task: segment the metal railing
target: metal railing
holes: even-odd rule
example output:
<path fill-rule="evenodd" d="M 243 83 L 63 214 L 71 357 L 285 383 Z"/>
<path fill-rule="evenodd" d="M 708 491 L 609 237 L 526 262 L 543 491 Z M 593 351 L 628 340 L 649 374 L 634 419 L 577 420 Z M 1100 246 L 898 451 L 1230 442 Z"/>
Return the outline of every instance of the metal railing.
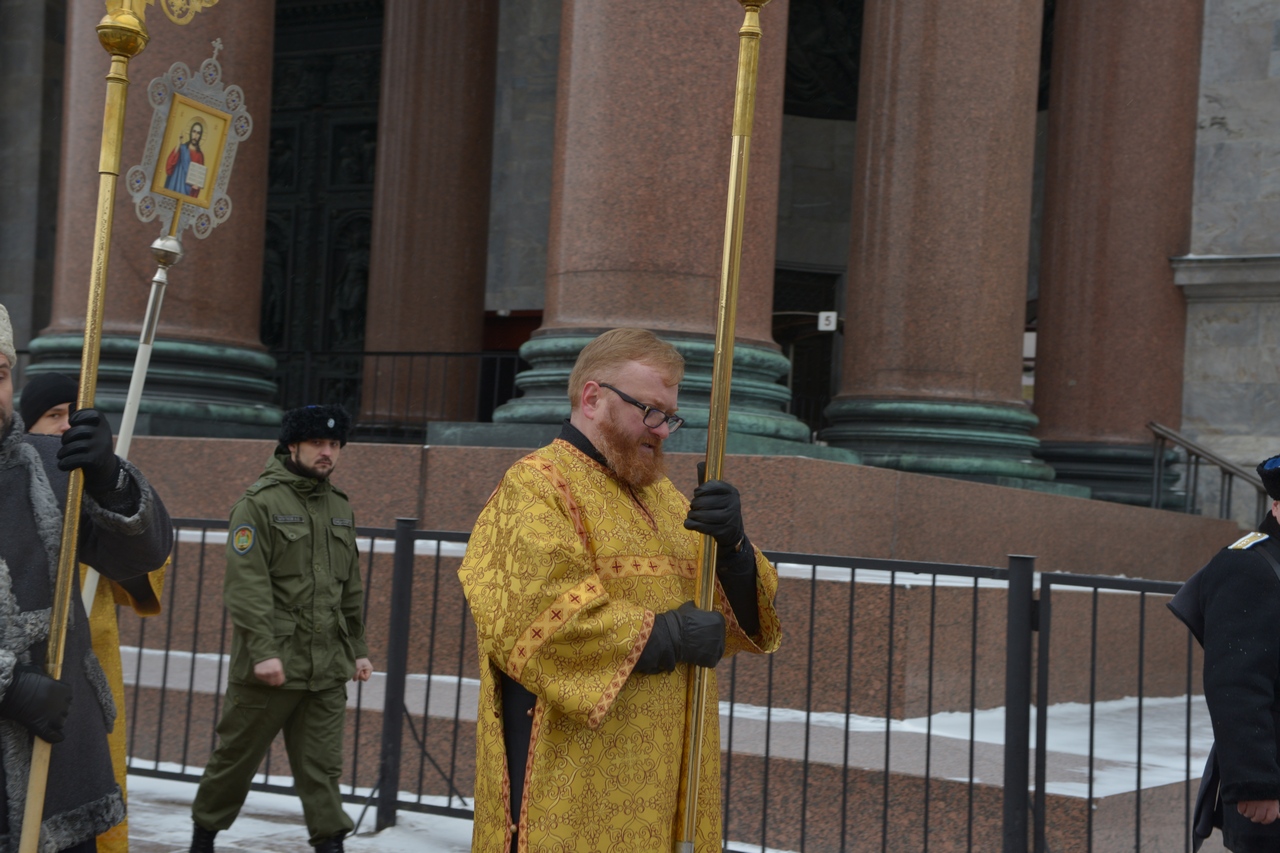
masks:
<path fill-rule="evenodd" d="M 1117 630 L 1138 631 L 1138 692 L 1190 701 L 1190 658 L 1152 660 L 1149 641 L 1145 610 L 1128 620 L 1111 612 L 1125 596 L 1168 595 L 1178 584 L 1044 574 L 1036 604 L 1032 559 L 1013 556 L 1007 568 L 768 552 L 780 575 L 779 612 L 786 642 L 773 656 L 737 655 L 718 667 L 723 761 L 721 785 L 726 850 L 988 850 L 999 837 L 1006 853 L 1067 849 L 1058 842 L 1115 833 L 1114 808 L 1100 829 L 1080 803 L 1113 803 L 1093 788 L 1095 774 L 1117 774 L 1113 761 L 1096 770 L 1090 717 L 1087 787 L 1063 794 L 1061 749 L 1046 752 L 1073 701 L 1101 707 L 1125 693 L 1134 678 L 1117 670 L 1117 655 L 1098 656 Z M 378 828 L 393 824 L 399 808 L 462 817 L 471 816 L 479 671 L 474 624 L 455 574 L 468 534 L 416 529 L 413 519 L 391 528 L 358 528 L 369 647 L 377 671 L 368 684 L 356 684 L 349 699 L 342 789 L 344 799 L 374 807 Z M 195 781 L 214 746 L 231 634 L 220 596 L 226 521 L 175 519 L 175 547 L 166 585 L 164 614 L 146 621 L 121 611 L 121 638 L 128 697 L 130 773 Z M 1050 645 L 1051 588 L 1076 585 L 1107 593 L 1102 622 L 1096 605 L 1088 677 L 1072 676 L 1073 650 L 1090 648 L 1069 634 Z M 291 791 L 282 745 L 276 741 L 254 781 L 258 790 Z M 1143 842 L 1144 767 L 1137 762 L 1136 838 Z M 1037 678 L 1033 682 L 1031 662 L 1036 629 L 1040 630 Z M 1192 723 L 1187 715 L 1185 767 L 1191 768 Z M 1166 614 L 1164 628 L 1181 639 L 1185 629 Z M 1036 727 L 1032 728 L 1033 684 L 1036 688 Z M 1032 800 L 1033 730 L 1035 782 Z"/>
<path fill-rule="evenodd" d="M 460 555 L 468 534 L 413 530 L 411 525 L 394 528 L 357 527 L 365 592 L 365 624 L 372 658 L 389 666 L 366 683 L 356 683 L 349 701 L 342 789 L 344 801 L 368 803 L 380 796 L 379 813 L 400 808 L 469 817 L 470 764 L 474 756 L 458 752 L 468 714 L 474 722 L 476 672 L 461 592 L 456 583 L 441 585 L 441 564 Z M 127 610 L 120 611 L 121 651 L 126 684 L 130 774 L 197 781 L 217 740 L 215 730 L 228 677 L 230 625 L 220 594 L 227 522 L 207 519 L 175 519 L 175 545 L 166 579 L 164 614 L 154 619 L 139 619 Z M 292 780 L 279 770 L 288 763 L 279 737 L 256 775 L 253 789 L 289 794 Z M 420 647 L 408 648 L 408 605 L 415 599 L 431 609 L 432 629 Z M 397 784 L 389 784 L 387 755 L 414 754 L 418 761 L 405 763 Z M 404 730 L 404 742 L 388 741 Z M 425 659 L 416 651 L 427 648 Z"/>
<path fill-rule="evenodd" d="M 514 352 L 435 353 L 431 352 L 287 351 L 272 353 L 278 363 L 270 377 L 277 383 L 276 401 L 283 410 L 320 401 L 343 404 L 354 416 L 353 437 L 359 440 L 424 443 L 428 424 L 433 421 L 491 422 L 494 410 L 521 393 L 515 386 L 515 375 L 529 366 Z M 14 375 L 14 388 L 20 392 L 31 356 L 26 350 L 17 352 L 18 362 Z"/>
<path fill-rule="evenodd" d="M 1217 518 L 1232 518 L 1233 485 L 1237 479 L 1254 489 L 1256 500 L 1255 511 L 1251 522 L 1256 524 L 1265 514 L 1268 500 L 1264 486 L 1255 473 L 1220 456 L 1176 431 L 1154 422 L 1149 422 L 1147 426 L 1154 436 L 1154 450 L 1152 480 L 1152 508 L 1161 508 L 1162 491 L 1159 486 L 1166 479 L 1168 464 L 1166 449 L 1171 444 L 1184 455 L 1184 475 L 1182 485 L 1185 495 L 1182 511 L 1189 513 L 1201 513 L 1204 507 L 1198 502 L 1202 491 L 1201 467 L 1212 467 L 1218 469 Z"/>
<path fill-rule="evenodd" d="M 803 592 L 792 602 L 778 596 L 785 640 L 781 650 L 770 656 L 738 655 L 718 669 L 723 715 L 723 838 L 784 851 L 990 849 L 991 839 L 1002 837 L 1001 802 L 999 759 L 973 733 L 980 714 L 1005 702 L 1004 639 L 978 630 L 984 620 L 1004 621 L 1009 580 L 1031 587 L 1032 560 L 1012 557 L 1008 568 L 766 551 L 784 581 L 800 581 Z M 1015 735 L 1025 758 L 1005 763 L 1004 784 L 1018 786 L 1017 767 L 1026 779 L 1026 737 Z M 1026 677 L 1013 690 L 1029 691 Z"/>
<path fill-rule="evenodd" d="M 366 440 L 423 442 L 430 421 L 491 422 L 494 410 L 520 393 L 514 382 L 517 373 L 528 367 L 515 352 L 475 352 L 467 353 L 324 351 L 284 351 L 272 353 L 278 364 L 272 377 L 278 384 L 278 402 L 284 410 L 320 400 L 341 403 L 355 415 L 355 437 Z"/>
<path fill-rule="evenodd" d="M 1098 576 L 1050 573 L 1041 575 L 1037 615 L 1039 638 L 1038 645 L 1034 796 L 1034 852 L 1043 853 L 1065 849 L 1077 850 L 1192 851 L 1191 811 L 1211 733 L 1202 699 L 1192 694 L 1197 658 L 1190 634 L 1162 605 L 1180 589 L 1181 583 Z M 1082 713 L 1070 703 L 1087 706 L 1087 753 L 1069 752 L 1065 760 L 1051 745 L 1055 739 L 1050 716 Z M 1060 658 L 1061 641 L 1055 642 L 1055 619 L 1061 621 L 1060 630 L 1074 632 L 1064 644 L 1088 652 L 1070 668 Z M 1070 785 L 1084 786 L 1083 815 L 1072 800 L 1054 794 Z M 1168 750 L 1168 731 L 1182 729 L 1181 757 Z M 1150 729 L 1166 733 L 1164 744 L 1143 742 Z M 1148 620 L 1151 598 L 1157 598 L 1159 620 Z M 1194 761 L 1194 734 L 1199 730 L 1202 750 Z M 1111 824 L 1104 829 L 1095 824 L 1103 813 Z M 1051 760 L 1058 764 L 1056 785 L 1049 770 Z M 1087 759 L 1082 779 L 1077 761 Z M 1129 826 L 1122 816 L 1126 810 L 1133 815 Z M 1067 611 L 1055 618 L 1057 607 Z"/>

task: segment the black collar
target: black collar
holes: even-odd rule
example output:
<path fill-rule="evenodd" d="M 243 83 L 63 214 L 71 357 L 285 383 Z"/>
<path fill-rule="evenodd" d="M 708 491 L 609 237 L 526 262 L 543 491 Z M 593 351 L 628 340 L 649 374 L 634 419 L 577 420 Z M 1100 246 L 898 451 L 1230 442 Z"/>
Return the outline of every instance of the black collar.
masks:
<path fill-rule="evenodd" d="M 598 463 L 611 470 L 611 467 L 606 459 L 582 432 L 570 423 L 569 419 L 565 419 L 558 438 L 565 441 Z"/>
<path fill-rule="evenodd" d="M 1259 532 L 1264 533 L 1274 539 L 1280 539 L 1280 524 L 1268 508 L 1268 512 L 1258 528 Z"/>

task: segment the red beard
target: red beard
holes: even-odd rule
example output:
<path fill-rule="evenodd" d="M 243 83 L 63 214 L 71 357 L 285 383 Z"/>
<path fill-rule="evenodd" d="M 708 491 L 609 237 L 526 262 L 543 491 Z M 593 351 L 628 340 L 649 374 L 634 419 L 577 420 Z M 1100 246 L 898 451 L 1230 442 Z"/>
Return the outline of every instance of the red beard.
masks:
<path fill-rule="evenodd" d="M 610 412 L 599 423 L 601 451 L 616 476 L 625 483 L 634 488 L 642 488 L 653 484 L 665 477 L 665 462 L 662 449 L 663 440 L 649 432 L 641 442 L 627 434 L 617 423 Z M 646 443 L 653 449 L 651 453 L 643 448 Z"/>

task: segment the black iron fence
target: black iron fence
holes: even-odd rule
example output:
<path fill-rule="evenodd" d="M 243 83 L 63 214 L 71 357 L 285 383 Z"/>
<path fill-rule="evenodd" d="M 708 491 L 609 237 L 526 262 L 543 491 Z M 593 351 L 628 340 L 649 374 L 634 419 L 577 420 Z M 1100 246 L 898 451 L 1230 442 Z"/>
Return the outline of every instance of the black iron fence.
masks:
<path fill-rule="evenodd" d="M 1171 616 L 1164 604 L 1180 589 L 1180 583 L 1098 576 L 1047 573 L 1041 576 L 1037 610 L 1039 635 L 1035 748 L 1034 853 L 1068 849 L 1084 851 L 1191 851 L 1191 810 L 1212 736 L 1203 699 L 1193 694 L 1194 675 L 1199 671 L 1199 654 L 1189 632 Z M 1087 750 L 1064 753 L 1054 748 L 1056 718 L 1076 716 L 1076 736 L 1087 736 Z M 1050 831 L 1055 823 L 1070 825 L 1072 831 L 1053 840 Z M 1059 796 L 1072 787 L 1083 788 L 1084 799 Z M 1070 663 L 1059 653 L 1064 646 L 1077 651 Z M 1079 809 L 1080 801 L 1095 807 Z"/>
<path fill-rule="evenodd" d="M 355 436 L 367 440 L 420 442 L 425 440 L 426 424 L 431 421 L 491 422 L 494 410 L 519 393 L 515 385 L 516 374 L 529 366 L 514 352 L 435 353 L 426 352 L 274 351 L 278 366 L 272 378 L 278 383 L 278 402 L 284 410 L 320 400 L 340 403 L 356 414 Z"/>
<path fill-rule="evenodd" d="M 1005 568 L 784 553 L 769 553 L 780 574 L 779 611 L 786 640 L 774 656 L 736 656 L 719 666 L 724 836 L 727 850 L 846 851 L 942 851 L 1189 850 L 1188 800 L 1210 736 L 1200 700 L 1190 695 L 1196 661 L 1180 623 L 1149 611 L 1178 585 L 1107 577 L 1045 574 L 1036 582 L 1031 558 L 1013 557 Z M 399 808 L 463 817 L 471 815 L 479 674 L 473 623 L 455 575 L 467 534 L 414 529 L 415 521 L 403 519 L 392 528 L 359 528 L 369 645 L 377 674 L 350 688 L 343 795 L 376 808 L 376 826 L 393 824 Z M 145 621 L 123 611 L 120 630 L 128 696 L 130 773 L 196 780 L 214 744 L 231 634 L 220 597 L 226 522 L 181 518 L 166 587 L 164 615 Z M 254 783 L 260 790 L 291 791 L 284 749 L 276 743 Z"/>

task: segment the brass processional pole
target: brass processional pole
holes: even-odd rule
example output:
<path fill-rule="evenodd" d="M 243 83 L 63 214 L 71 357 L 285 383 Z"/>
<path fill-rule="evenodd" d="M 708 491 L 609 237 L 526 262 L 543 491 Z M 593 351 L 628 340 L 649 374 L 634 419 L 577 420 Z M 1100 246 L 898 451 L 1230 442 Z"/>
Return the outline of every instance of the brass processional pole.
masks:
<path fill-rule="evenodd" d="M 94 405 L 104 314 L 104 303 L 116 188 L 120 168 L 128 79 L 128 62 L 145 48 L 149 38 L 144 19 L 146 0 L 107 0 L 108 13 L 95 28 L 100 42 L 110 57 L 99 165 L 99 188 L 87 312 L 86 317 L 77 408 L 89 408 Z M 61 676 L 76 560 L 83 487 L 83 472 L 75 468 L 69 476 L 46 658 L 46 672 L 55 679 Z M 51 745 L 37 736 L 33 745 L 19 853 L 38 853 Z"/>
<path fill-rule="evenodd" d="M 727 430 L 746 199 L 749 154 L 755 104 L 760 40 L 759 10 L 770 0 L 738 0 L 745 10 L 745 20 L 739 31 L 739 50 L 728 195 L 717 320 L 706 459 L 706 479 L 721 479 Z M 697 804 L 700 780 L 700 759 L 704 740 L 707 682 L 711 669 L 693 666 L 688 681 L 683 762 L 673 853 L 693 853 L 697 826 Z M 696 576 L 697 605 L 708 611 L 714 607 L 716 541 L 705 534 Z"/>

